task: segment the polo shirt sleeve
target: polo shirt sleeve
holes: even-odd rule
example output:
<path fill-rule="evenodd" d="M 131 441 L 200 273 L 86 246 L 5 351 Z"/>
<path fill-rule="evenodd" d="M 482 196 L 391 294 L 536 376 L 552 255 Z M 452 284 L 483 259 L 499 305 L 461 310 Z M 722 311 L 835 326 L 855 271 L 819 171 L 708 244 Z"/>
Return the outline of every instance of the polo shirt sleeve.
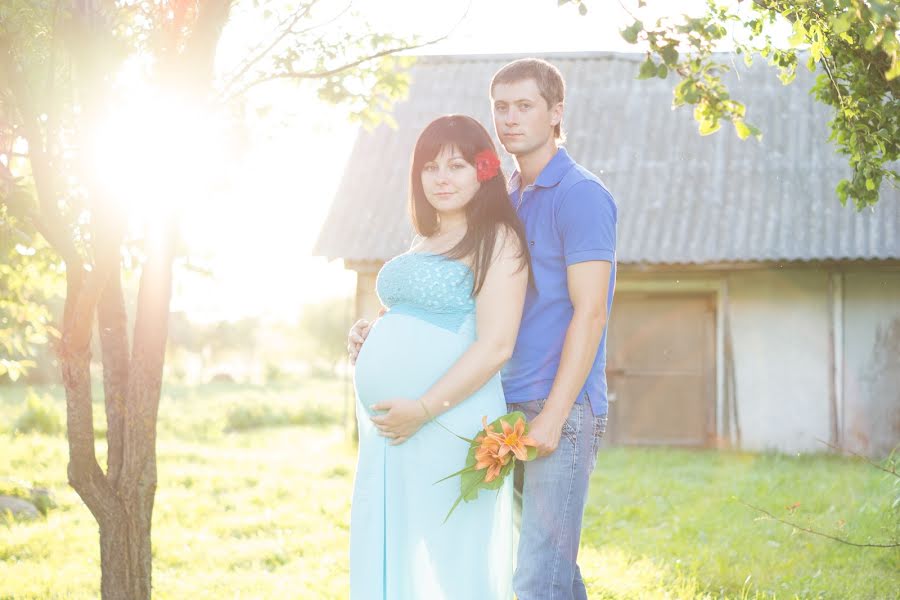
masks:
<path fill-rule="evenodd" d="M 600 261 L 615 262 L 617 208 L 611 194 L 597 181 L 585 180 L 574 184 L 566 193 L 560 204 L 557 216 L 557 226 L 561 239 L 566 266 L 586 261 Z"/>

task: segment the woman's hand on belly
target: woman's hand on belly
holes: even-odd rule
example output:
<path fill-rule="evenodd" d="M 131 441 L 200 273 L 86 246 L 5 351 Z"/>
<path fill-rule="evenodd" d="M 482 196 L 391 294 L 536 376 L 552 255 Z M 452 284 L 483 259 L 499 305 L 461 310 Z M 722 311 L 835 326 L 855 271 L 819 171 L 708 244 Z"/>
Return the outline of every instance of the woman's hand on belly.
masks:
<path fill-rule="evenodd" d="M 391 439 L 390 445 L 400 445 L 415 434 L 429 419 L 422 404 L 417 400 L 405 398 L 396 398 L 373 404 L 370 408 L 377 411 L 387 411 L 386 414 L 369 417 L 379 431 L 381 435 Z"/>

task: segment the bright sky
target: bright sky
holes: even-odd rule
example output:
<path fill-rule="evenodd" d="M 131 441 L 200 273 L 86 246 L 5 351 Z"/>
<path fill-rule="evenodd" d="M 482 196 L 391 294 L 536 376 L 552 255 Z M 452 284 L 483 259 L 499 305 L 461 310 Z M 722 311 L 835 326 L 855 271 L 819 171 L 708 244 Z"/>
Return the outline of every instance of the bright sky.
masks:
<path fill-rule="evenodd" d="M 319 103 L 300 90 L 281 86 L 266 91 L 274 109 L 247 126 L 243 156 L 233 157 L 233 169 L 211 199 L 185 205 L 184 234 L 192 256 L 215 273 L 212 279 L 178 272 L 173 310 L 187 310 L 193 318 L 206 320 L 255 315 L 294 319 L 303 304 L 352 293 L 356 277 L 339 263 L 311 257 L 312 248 L 339 181 L 357 130 L 340 111 Z M 447 33 L 468 9 L 468 14 L 447 40 L 426 50 L 428 54 L 574 51 L 581 50 L 633 50 L 617 33 L 632 20 L 615 0 L 588 0 L 589 14 L 582 18 L 574 6 L 557 7 L 557 0 L 447 0 L 439 2 L 404 0 L 359 0 L 354 6 L 365 13 L 376 29 L 402 34 L 416 33 L 428 39 Z M 240 37 L 253 35 L 237 20 L 226 33 L 219 58 L 225 61 L 239 59 Z M 695 12 L 705 4 L 700 0 L 656 2 L 668 12 Z M 623 0 L 626 5 L 634 6 L 634 0 Z"/>

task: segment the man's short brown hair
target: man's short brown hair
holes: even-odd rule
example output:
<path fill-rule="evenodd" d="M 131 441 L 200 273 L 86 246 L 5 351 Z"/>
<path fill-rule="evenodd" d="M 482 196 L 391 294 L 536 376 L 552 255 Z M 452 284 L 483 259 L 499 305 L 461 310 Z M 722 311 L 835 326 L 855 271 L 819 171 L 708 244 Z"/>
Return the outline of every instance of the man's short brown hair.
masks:
<path fill-rule="evenodd" d="M 508 63 L 495 73 L 491 81 L 490 90 L 492 94 L 496 84 L 508 84 L 530 79 L 535 81 L 542 96 L 545 100 L 549 108 L 563 102 L 565 97 L 565 82 L 559 70 L 553 65 L 545 60 L 534 58 L 524 58 Z M 560 121 L 554 129 L 556 139 L 561 141 L 564 137 Z"/>

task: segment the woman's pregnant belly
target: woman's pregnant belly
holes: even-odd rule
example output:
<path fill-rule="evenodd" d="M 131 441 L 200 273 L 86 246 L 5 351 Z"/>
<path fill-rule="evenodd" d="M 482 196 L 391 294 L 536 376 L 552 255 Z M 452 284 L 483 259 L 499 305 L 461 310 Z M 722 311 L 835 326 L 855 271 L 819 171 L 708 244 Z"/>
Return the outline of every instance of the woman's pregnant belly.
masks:
<path fill-rule="evenodd" d="M 372 404 L 392 398 L 417 398 L 436 382 L 458 359 L 473 341 L 470 336 L 456 333 L 411 316 L 389 312 L 377 321 L 371 330 L 358 356 L 355 369 L 354 383 L 360 403 L 369 411 Z"/>

